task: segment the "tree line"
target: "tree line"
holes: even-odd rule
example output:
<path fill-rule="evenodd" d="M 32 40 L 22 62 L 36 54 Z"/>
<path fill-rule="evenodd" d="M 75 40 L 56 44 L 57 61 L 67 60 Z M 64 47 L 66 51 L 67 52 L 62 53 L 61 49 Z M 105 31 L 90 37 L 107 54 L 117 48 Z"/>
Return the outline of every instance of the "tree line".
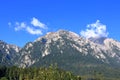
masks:
<path fill-rule="evenodd" d="M 7 67 L 3 66 L 1 67 L 0 68 L 0 80 L 81 80 L 81 77 L 73 75 L 71 72 L 66 71 L 59 69 L 56 67 L 51 66 L 47 67 L 48 68 L 42 67 L 38 68 L 34 67 L 30 68 L 32 67 L 28 68 L 19 68 L 15 66 L 11 67 Z"/>
<path fill-rule="evenodd" d="M 46 67 L 33 67 L 25 68 L 21 68 L 14 66 L 10 67 L 0 66 L 0 80 L 115 80 L 113 79 L 108 79 L 102 78 L 104 77 L 100 75 L 102 74 L 98 74 L 96 71 L 93 77 L 83 76 L 78 76 L 71 73 L 71 72 L 60 69 L 56 66 L 50 65 L 52 66 Z"/>

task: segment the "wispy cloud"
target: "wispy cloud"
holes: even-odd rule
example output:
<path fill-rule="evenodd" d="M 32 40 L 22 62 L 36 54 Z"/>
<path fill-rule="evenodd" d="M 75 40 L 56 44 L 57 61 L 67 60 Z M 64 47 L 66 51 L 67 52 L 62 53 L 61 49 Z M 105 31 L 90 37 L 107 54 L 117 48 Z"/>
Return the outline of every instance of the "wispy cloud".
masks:
<path fill-rule="evenodd" d="M 87 25 L 87 29 L 85 31 L 83 30 L 80 32 L 81 36 L 86 37 L 84 38 L 89 38 L 94 37 L 92 38 L 99 37 L 107 37 L 108 36 L 108 32 L 106 30 L 106 25 L 105 25 L 99 22 L 101 21 L 97 20 L 95 23 L 89 24 Z"/>
<path fill-rule="evenodd" d="M 8 22 L 8 25 L 11 26 L 11 22 Z"/>
<path fill-rule="evenodd" d="M 14 26 L 15 26 L 14 30 L 17 31 L 21 31 L 22 30 L 28 32 L 29 34 L 36 35 L 42 35 L 43 34 L 43 30 L 47 29 L 47 27 L 44 23 L 40 22 L 37 18 L 33 17 L 31 22 L 27 23 L 23 22 L 16 22 Z M 12 25 L 10 21 L 8 24 L 10 27 Z M 29 25 L 30 24 L 32 25 Z"/>
<path fill-rule="evenodd" d="M 15 25 L 17 27 L 13 28 L 16 30 L 14 31 L 18 31 L 26 28 L 27 26 L 24 22 L 18 23 L 20 22 L 16 22 Z"/>

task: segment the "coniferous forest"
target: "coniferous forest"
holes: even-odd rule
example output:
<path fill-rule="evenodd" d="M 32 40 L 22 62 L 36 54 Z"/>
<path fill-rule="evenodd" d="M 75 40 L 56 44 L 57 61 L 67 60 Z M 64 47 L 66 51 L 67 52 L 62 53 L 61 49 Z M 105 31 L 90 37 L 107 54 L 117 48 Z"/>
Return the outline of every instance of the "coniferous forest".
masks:
<path fill-rule="evenodd" d="M 39 68 L 33 67 L 35 68 L 26 68 L 22 69 L 24 68 L 19 68 L 15 66 L 13 67 L 8 67 L 10 68 L 3 66 L 5 67 L 0 67 L 0 80 L 81 80 L 81 77 L 73 75 L 71 72 L 69 72 L 59 69 L 56 67 L 51 66 L 47 68 L 43 67 Z"/>
<path fill-rule="evenodd" d="M 88 75 L 82 76 L 74 75 L 74 74 L 68 71 L 67 71 L 60 69 L 56 66 L 50 65 L 52 66 L 46 67 L 40 67 L 38 68 L 34 67 L 30 68 L 32 67 L 26 68 L 19 68 L 15 66 L 9 67 L 1 66 L 0 69 L 0 80 L 120 80 L 116 78 L 117 79 L 113 78 L 114 79 L 109 78 L 105 78 L 102 74 L 95 72 L 93 76 L 86 76 Z"/>

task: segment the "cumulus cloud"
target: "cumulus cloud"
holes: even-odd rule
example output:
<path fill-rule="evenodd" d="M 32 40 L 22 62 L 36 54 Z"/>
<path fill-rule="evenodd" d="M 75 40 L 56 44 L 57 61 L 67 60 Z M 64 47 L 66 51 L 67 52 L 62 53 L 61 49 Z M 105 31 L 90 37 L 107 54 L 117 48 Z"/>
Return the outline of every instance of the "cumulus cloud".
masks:
<path fill-rule="evenodd" d="M 33 17 L 32 21 L 30 23 L 32 25 L 29 25 L 29 23 L 22 22 L 17 22 L 16 21 L 14 30 L 17 31 L 23 30 L 24 31 L 28 32 L 29 34 L 36 35 L 42 35 L 43 34 L 43 30 L 47 29 L 47 26 L 41 22 L 36 18 Z M 8 22 L 9 27 L 11 24 L 12 23 L 9 24 Z"/>
<path fill-rule="evenodd" d="M 37 18 L 33 17 L 33 18 L 31 22 L 32 25 L 36 27 L 40 27 L 41 28 L 46 29 L 46 25 L 39 21 Z"/>
<path fill-rule="evenodd" d="M 95 23 L 89 24 L 87 25 L 87 29 L 85 30 L 83 30 L 80 32 L 81 36 L 85 37 L 86 38 L 90 38 L 93 37 L 91 38 L 102 37 L 107 37 L 108 36 L 108 32 L 106 30 L 106 25 L 105 25 L 99 22 L 101 21 L 97 20 Z"/>
<path fill-rule="evenodd" d="M 42 35 L 42 31 L 39 29 L 35 29 L 28 27 L 26 28 L 27 32 L 31 33 L 29 34 L 40 35 L 38 34 Z"/>

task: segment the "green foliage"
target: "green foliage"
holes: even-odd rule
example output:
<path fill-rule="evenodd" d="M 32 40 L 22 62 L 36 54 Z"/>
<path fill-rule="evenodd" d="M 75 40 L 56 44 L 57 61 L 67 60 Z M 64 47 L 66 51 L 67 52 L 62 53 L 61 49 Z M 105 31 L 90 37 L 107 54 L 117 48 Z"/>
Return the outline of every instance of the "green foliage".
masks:
<path fill-rule="evenodd" d="M 92 72 L 89 72 L 89 75 L 79 76 L 77 76 L 68 71 L 64 71 L 64 70 L 58 68 L 56 63 L 55 65 L 51 65 L 48 67 L 39 67 L 35 68 L 37 67 L 22 68 L 14 67 L 16 66 L 10 67 L 0 67 L 0 80 L 120 80 L 120 78 L 119 77 L 113 78 L 115 77 L 111 78 L 113 77 L 105 77 L 103 73 L 97 71 L 92 71 L 92 68 L 91 69 Z M 87 68 L 86 69 L 87 71 Z"/>
<path fill-rule="evenodd" d="M 2 77 L 0 80 L 8 80 L 6 77 Z"/>
<path fill-rule="evenodd" d="M 9 68 L 4 68 L 6 69 L 1 68 L 1 71 L 3 69 L 2 73 L 4 73 L 0 75 L 0 77 L 1 75 L 0 80 L 81 80 L 80 77 L 78 77 L 74 75 L 70 72 L 67 72 L 63 70 L 57 68 L 57 66 L 55 66 L 51 65 L 50 67 L 46 68 L 45 67 L 41 68 L 35 68 L 37 67 L 31 68 L 26 68 L 22 69 L 24 68 L 19 68 L 14 66 Z"/>

